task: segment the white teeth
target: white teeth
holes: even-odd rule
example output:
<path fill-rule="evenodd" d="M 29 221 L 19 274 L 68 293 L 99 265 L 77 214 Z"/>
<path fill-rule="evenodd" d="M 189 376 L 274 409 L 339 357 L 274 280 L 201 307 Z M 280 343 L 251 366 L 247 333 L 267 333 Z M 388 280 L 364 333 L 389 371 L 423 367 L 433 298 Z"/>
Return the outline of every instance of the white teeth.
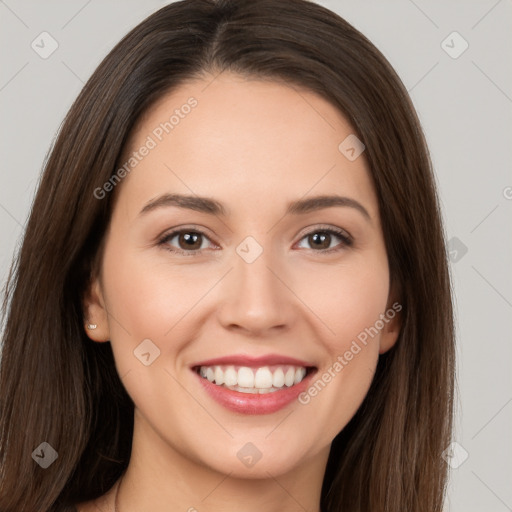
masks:
<path fill-rule="evenodd" d="M 274 392 L 279 390 L 279 388 L 272 387 L 270 388 L 261 389 L 253 388 L 244 388 L 237 386 L 228 386 L 228 389 L 245 393 L 258 394 L 264 394 Z"/>
<path fill-rule="evenodd" d="M 292 386 L 294 384 L 295 374 L 295 369 L 292 367 L 288 369 L 285 375 L 285 385 L 288 387 Z"/>
<path fill-rule="evenodd" d="M 254 387 L 259 389 L 263 389 L 272 387 L 273 383 L 273 378 L 269 368 L 264 366 L 263 368 L 259 368 L 256 372 L 254 380 Z"/>
<path fill-rule="evenodd" d="M 246 388 L 250 388 L 254 387 L 254 373 L 250 368 L 246 367 L 241 367 L 238 371 L 238 386 Z"/>
<path fill-rule="evenodd" d="M 283 387 L 285 382 L 285 378 L 283 370 L 279 368 L 274 372 L 273 377 L 273 386 L 277 388 L 279 388 Z"/>
<path fill-rule="evenodd" d="M 296 369 L 294 379 L 294 384 L 296 384 L 300 383 L 303 379 L 306 373 L 306 369 L 302 367 Z"/>
<path fill-rule="evenodd" d="M 234 368 L 233 366 L 229 366 L 224 373 L 224 382 L 226 386 L 234 386 L 236 385 L 238 380 L 237 373 Z"/>
<path fill-rule="evenodd" d="M 199 374 L 208 381 L 213 382 L 217 385 L 226 387 L 237 391 L 256 394 L 263 394 L 276 391 L 284 387 L 290 387 L 299 383 L 303 380 L 307 372 L 305 367 L 301 367 L 286 365 L 265 366 L 258 368 L 227 366 L 214 365 L 210 367 L 202 366 L 199 370 Z"/>
<path fill-rule="evenodd" d="M 215 379 L 214 379 L 216 384 L 221 385 L 224 383 L 224 375 L 221 368 L 217 366 L 214 371 Z"/>
<path fill-rule="evenodd" d="M 237 389 L 239 392 L 248 393 L 253 393 L 253 388 L 249 388 L 243 387 L 238 386 Z"/>

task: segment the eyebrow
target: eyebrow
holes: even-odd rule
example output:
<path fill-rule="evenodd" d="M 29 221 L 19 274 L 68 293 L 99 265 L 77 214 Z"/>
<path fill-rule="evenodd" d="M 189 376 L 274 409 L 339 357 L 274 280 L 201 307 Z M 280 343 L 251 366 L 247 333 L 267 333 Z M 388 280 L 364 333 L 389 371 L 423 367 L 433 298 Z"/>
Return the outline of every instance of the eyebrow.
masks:
<path fill-rule="evenodd" d="M 223 204 L 211 198 L 192 195 L 172 194 L 164 194 L 147 202 L 139 214 L 139 216 L 158 209 L 171 206 L 197 211 L 203 213 L 226 217 L 229 214 Z M 305 199 L 296 200 L 287 205 L 286 214 L 300 215 L 327 208 L 334 207 L 348 207 L 353 208 L 360 212 L 367 220 L 371 222 L 371 217 L 366 208 L 360 203 L 354 199 L 337 195 L 321 195 Z"/>

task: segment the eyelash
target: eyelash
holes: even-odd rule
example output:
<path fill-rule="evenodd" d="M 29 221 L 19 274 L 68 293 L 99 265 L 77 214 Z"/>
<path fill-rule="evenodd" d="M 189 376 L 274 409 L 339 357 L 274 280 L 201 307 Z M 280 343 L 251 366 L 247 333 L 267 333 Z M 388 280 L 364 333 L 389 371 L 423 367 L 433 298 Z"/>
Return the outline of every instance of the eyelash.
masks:
<path fill-rule="evenodd" d="M 320 233 L 334 235 L 341 239 L 341 243 L 332 248 L 319 250 L 311 249 L 310 250 L 316 253 L 325 254 L 329 254 L 337 252 L 347 247 L 352 247 L 353 243 L 353 240 L 344 230 L 332 228 L 317 228 L 303 235 L 299 242 L 311 235 Z M 158 245 L 171 252 L 187 256 L 196 256 L 203 250 L 201 249 L 186 251 L 175 248 L 170 248 L 168 242 L 178 235 L 185 233 L 189 233 L 197 234 L 208 239 L 208 236 L 200 230 L 187 228 L 170 232 L 158 240 Z"/>

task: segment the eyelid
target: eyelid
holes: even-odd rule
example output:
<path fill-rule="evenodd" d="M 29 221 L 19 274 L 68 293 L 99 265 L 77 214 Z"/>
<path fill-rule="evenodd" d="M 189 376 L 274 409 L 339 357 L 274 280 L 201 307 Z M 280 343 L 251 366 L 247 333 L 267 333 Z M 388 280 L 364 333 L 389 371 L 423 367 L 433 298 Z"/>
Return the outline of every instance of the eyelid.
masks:
<path fill-rule="evenodd" d="M 347 239 L 353 242 L 353 238 L 348 231 L 342 228 L 328 224 L 313 224 L 302 229 L 297 236 L 300 237 L 299 241 L 303 239 L 306 236 L 312 234 L 316 232 L 332 232 Z"/>

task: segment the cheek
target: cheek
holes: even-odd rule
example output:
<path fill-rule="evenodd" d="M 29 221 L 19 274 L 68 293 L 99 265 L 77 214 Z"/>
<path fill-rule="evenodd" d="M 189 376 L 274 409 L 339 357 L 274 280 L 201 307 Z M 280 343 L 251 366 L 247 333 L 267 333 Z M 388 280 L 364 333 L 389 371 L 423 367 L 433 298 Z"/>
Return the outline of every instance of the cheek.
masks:
<path fill-rule="evenodd" d="M 168 264 L 153 261 L 136 252 L 119 251 L 113 246 L 110 256 L 106 256 L 104 264 L 105 288 L 108 292 L 108 300 L 114 321 L 110 326 L 117 332 L 121 327 L 135 336 L 162 338 L 173 326 L 197 301 L 217 279 L 215 272 L 210 272 L 202 278 L 184 265 L 173 266 Z"/>
<path fill-rule="evenodd" d="M 170 365 L 172 371 L 181 364 L 180 353 L 201 328 L 202 323 L 194 316 L 204 314 L 206 301 L 200 301 L 225 273 L 225 269 L 204 266 L 200 271 L 197 266 L 191 264 L 173 265 L 160 258 L 156 262 L 150 258 L 145 258 L 140 252 L 128 250 L 112 244 L 110 252 L 105 252 L 104 267 L 104 288 L 108 291 L 106 299 L 109 313 L 109 325 L 111 342 L 119 375 L 123 376 L 132 371 L 139 372 L 141 365 L 139 360 L 134 357 L 143 341 L 150 339 L 158 356 L 149 368 L 159 367 L 165 364 Z"/>
<path fill-rule="evenodd" d="M 357 340 L 363 343 L 374 338 L 378 343 L 378 336 L 374 329 L 376 323 L 385 309 L 388 297 L 388 281 L 380 275 L 368 275 L 366 281 L 356 280 L 345 285 L 344 293 L 340 293 L 336 300 L 337 310 L 332 312 L 334 325 L 333 329 L 336 333 L 336 339 L 340 340 L 339 350 L 347 350 L 353 341 Z M 378 344 L 374 342 L 375 348 L 378 349 Z"/>
<path fill-rule="evenodd" d="M 385 253 L 376 252 L 374 258 L 362 257 L 358 260 L 354 259 L 353 264 L 329 269 L 315 275 L 317 286 L 310 292 L 305 299 L 314 311 L 318 313 L 328 330 L 322 329 L 323 334 L 320 338 L 327 356 L 321 369 L 309 388 L 302 396 L 299 402 L 309 409 L 310 413 L 326 426 L 326 435 L 334 437 L 351 419 L 366 396 L 374 376 L 379 357 L 380 315 L 385 313 L 389 290 L 389 275 Z M 307 288 L 305 282 L 303 289 L 305 294 Z"/>
<path fill-rule="evenodd" d="M 160 407 L 165 406 L 170 410 L 183 410 L 179 407 L 186 408 L 189 398 L 171 376 L 174 372 L 176 359 L 191 333 L 187 315 L 193 306 L 211 285 L 198 278 L 194 279 L 191 273 L 186 271 L 184 266 L 172 266 L 152 262 L 135 251 L 131 251 L 113 243 L 106 252 L 103 266 L 104 272 L 104 287 L 108 292 L 106 298 L 109 315 L 109 324 L 111 343 L 117 370 L 128 393 L 142 411 L 153 407 L 156 415 L 161 413 Z M 161 395 L 161 390 L 167 390 L 164 399 Z M 145 361 L 143 354 L 150 355 Z M 211 276 L 212 282 L 219 278 Z"/>
<path fill-rule="evenodd" d="M 365 341 L 365 336 L 371 339 L 368 333 L 385 311 L 389 292 L 389 275 L 385 253 L 376 250 L 373 255 L 366 254 L 352 259 L 350 263 L 315 269 L 314 280 L 311 279 L 311 271 L 301 273 L 297 280 L 297 293 L 308 307 L 318 315 L 326 329 L 322 329 L 322 340 L 332 358 L 349 349 L 353 340 Z"/>
<path fill-rule="evenodd" d="M 310 386 L 299 398 L 299 402 L 307 409 L 310 416 L 316 418 L 319 424 L 323 425 L 322 434 L 323 438 L 330 442 L 348 423 L 353 417 L 366 396 L 374 377 L 379 357 L 380 330 L 375 326 L 385 309 L 387 300 L 388 286 L 387 280 L 378 272 L 367 273 L 363 281 L 359 278 L 345 279 L 341 288 L 331 293 L 323 295 L 322 300 L 329 304 L 337 304 L 326 313 L 325 308 L 323 320 L 335 334 L 326 334 L 321 339 L 326 355 L 323 366 L 316 375 Z"/>

